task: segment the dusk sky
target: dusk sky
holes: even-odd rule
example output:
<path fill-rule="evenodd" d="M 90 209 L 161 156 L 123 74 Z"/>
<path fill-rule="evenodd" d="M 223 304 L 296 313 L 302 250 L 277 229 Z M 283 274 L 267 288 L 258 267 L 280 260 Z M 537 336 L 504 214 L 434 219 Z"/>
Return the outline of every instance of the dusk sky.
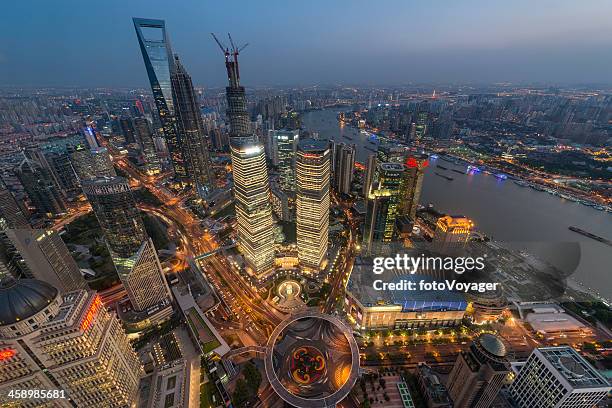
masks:
<path fill-rule="evenodd" d="M 229 30 L 238 43 L 250 42 L 241 59 L 243 84 L 248 85 L 303 85 L 327 83 L 360 84 L 380 84 L 486 82 L 502 81 L 552 83 L 612 83 L 612 2 L 608 0 L 570 1 L 559 0 L 469 1 L 283 1 L 44 1 L 6 1 L 0 16 L 0 85 L 51 86 L 91 86 L 144 87 L 148 84 L 131 17 L 165 18 L 174 52 L 178 53 L 197 85 L 216 86 L 226 82 L 222 55 L 210 35 L 210 31 L 225 36 Z"/>

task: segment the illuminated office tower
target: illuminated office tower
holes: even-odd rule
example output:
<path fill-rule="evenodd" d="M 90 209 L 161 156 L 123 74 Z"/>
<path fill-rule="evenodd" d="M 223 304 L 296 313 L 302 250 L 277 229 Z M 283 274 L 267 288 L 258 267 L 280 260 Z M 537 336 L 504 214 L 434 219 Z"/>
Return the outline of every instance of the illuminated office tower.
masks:
<path fill-rule="evenodd" d="M 214 179 L 206 140 L 202 125 L 202 118 L 190 75 L 186 71 L 180 62 L 177 55 L 175 58 L 175 70 L 171 74 L 172 91 L 178 132 L 182 150 L 187 180 L 195 186 L 200 196 L 205 198 L 214 188 Z"/>
<path fill-rule="evenodd" d="M 66 204 L 64 196 L 62 195 L 49 170 L 33 160 L 25 158 L 16 170 L 16 174 L 24 189 L 39 214 L 47 214 L 58 215 L 66 211 Z"/>
<path fill-rule="evenodd" d="M 534 349 L 509 388 L 509 393 L 514 405 L 519 408 L 588 408 L 595 407 L 608 393 L 611 387 L 608 381 L 596 369 L 571 347 L 563 346 L 559 347 L 547 347 Z"/>
<path fill-rule="evenodd" d="M 406 153 L 405 148 L 394 143 L 380 141 L 376 153 L 369 155 L 366 164 L 366 168 L 364 174 L 364 183 L 362 191 L 367 200 L 368 193 L 373 179 L 374 179 L 378 163 L 400 163 L 404 162 Z"/>
<path fill-rule="evenodd" d="M 429 164 L 427 155 L 419 155 L 417 156 L 410 156 L 405 162 L 405 167 L 404 178 L 402 183 L 401 204 L 401 214 L 409 217 L 413 222 L 416 218 L 416 212 L 419 204 L 424 174 L 424 170 Z"/>
<path fill-rule="evenodd" d="M 299 142 L 299 130 L 269 130 L 269 137 L 271 138 L 272 162 L 278 168 L 279 176 L 279 183 L 282 190 L 286 192 L 295 192 L 296 186 L 296 177 L 295 172 L 297 147 Z"/>
<path fill-rule="evenodd" d="M 29 228 L 30 226 L 24 211 L 20 206 L 2 179 L 0 179 L 0 219 L 3 219 L 8 228 Z"/>
<path fill-rule="evenodd" d="M 22 275 L 28 278 L 38 279 L 48 283 L 63 292 L 73 291 L 79 289 L 87 289 L 87 285 L 78 267 L 65 243 L 57 232 L 50 230 L 25 228 L 27 229 L 7 229 L 1 232 L 3 244 L 16 261 Z"/>
<path fill-rule="evenodd" d="M 450 253 L 462 249 L 468 241 L 471 231 L 474 225 L 472 221 L 468 218 L 463 216 L 447 216 L 449 215 L 438 218 L 433 238 L 433 246 L 439 251 L 443 253 Z"/>
<path fill-rule="evenodd" d="M 83 145 L 75 146 L 74 150 L 71 154 L 71 161 L 79 180 L 85 180 L 100 177 L 110 177 L 117 176 L 111 159 L 107 149 L 104 147 L 98 147 L 90 149 Z"/>
<path fill-rule="evenodd" d="M 140 377 L 143 373 L 139 360 L 115 315 L 108 312 L 94 292 L 83 290 L 74 291 L 63 294 L 46 282 L 29 279 L 15 280 L 5 277 L 0 279 L 0 405 L 7 408 L 52 407 L 70 408 L 79 407 L 102 408 L 116 408 L 131 407 L 136 402 Z M 9 390 L 34 390 L 63 390 L 52 399 L 37 398 L 13 399 L 6 397 Z"/>
<path fill-rule="evenodd" d="M 400 213 L 401 184 L 405 169 L 403 164 L 399 163 L 379 163 L 377 167 L 376 173 L 369 192 L 366 209 L 366 216 L 363 239 L 363 249 L 367 255 L 387 253 L 390 249 L 390 244 L 394 238 L 395 225 L 396 219 Z"/>
<path fill-rule="evenodd" d="M 83 189 L 92 207 L 98 221 L 104 233 L 108 248 L 119 276 L 122 281 L 134 309 L 139 312 L 162 303 L 166 303 L 169 297 L 169 290 L 152 240 L 148 237 L 127 180 L 121 177 L 89 179 L 83 183 Z"/>
<path fill-rule="evenodd" d="M 177 131 L 172 93 L 171 74 L 175 69 L 173 56 L 164 20 L 133 18 L 134 25 L 157 109 L 163 133 L 169 152 L 174 172 L 178 179 L 184 179 L 186 175 L 182 153 L 180 136 Z"/>
<path fill-rule="evenodd" d="M 250 132 L 245 91 L 244 87 L 240 85 L 238 60 L 239 50 L 233 47 L 231 52 L 219 44 L 224 52 L 229 84 L 226 88 L 227 104 L 227 114 L 230 124 L 230 142 L 238 236 L 238 243 L 248 266 L 259 279 L 267 277 L 272 270 L 274 262 L 274 226 L 270 198 L 270 189 L 264 148 L 255 135 Z"/>
<path fill-rule="evenodd" d="M 447 388 L 456 408 L 487 408 L 491 406 L 503 384 L 504 380 L 509 372 L 509 364 L 506 358 L 506 349 L 500 338 L 492 334 L 484 333 L 473 341 L 468 350 L 460 353 L 448 377 Z"/>
<path fill-rule="evenodd" d="M 298 258 L 301 264 L 308 269 L 319 270 L 324 266 L 326 260 L 328 244 L 330 199 L 330 149 L 327 141 L 309 140 L 302 140 L 298 146 L 296 165 L 297 189 L 296 194 L 296 232 L 298 252 Z"/>
<path fill-rule="evenodd" d="M 149 121 L 143 117 L 134 118 L 134 127 L 141 145 L 143 155 L 145 164 L 145 170 L 148 175 L 153 175 L 161 173 L 161 166 L 159 157 L 156 150 Z"/>
<path fill-rule="evenodd" d="M 333 169 L 333 186 L 338 193 L 350 194 L 351 190 L 351 184 L 353 180 L 353 174 L 355 159 L 355 145 L 348 145 L 344 143 L 333 143 L 333 155 L 332 159 Z"/>

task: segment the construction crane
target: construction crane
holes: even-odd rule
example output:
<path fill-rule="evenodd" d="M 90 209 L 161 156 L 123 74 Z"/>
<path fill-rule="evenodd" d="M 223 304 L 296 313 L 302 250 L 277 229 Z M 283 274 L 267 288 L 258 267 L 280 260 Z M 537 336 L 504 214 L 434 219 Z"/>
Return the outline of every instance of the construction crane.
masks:
<path fill-rule="evenodd" d="M 214 33 L 210 33 L 222 51 L 225 57 L 226 66 L 228 74 L 228 78 L 230 82 L 230 86 L 239 86 L 239 75 L 238 60 L 238 56 L 241 51 L 245 49 L 248 43 L 245 44 L 240 47 L 236 47 L 230 34 L 228 32 L 228 36 L 231 46 L 231 50 L 226 46 L 218 39 Z M 231 55 L 234 58 L 230 58 Z"/>
<path fill-rule="evenodd" d="M 234 43 L 230 33 L 228 33 L 228 37 L 231 45 L 231 52 L 230 54 L 230 49 L 221 42 L 214 33 L 210 33 L 224 54 L 228 56 L 231 55 L 237 56 L 243 50 L 250 44 L 246 43 L 240 47 L 236 47 Z"/>

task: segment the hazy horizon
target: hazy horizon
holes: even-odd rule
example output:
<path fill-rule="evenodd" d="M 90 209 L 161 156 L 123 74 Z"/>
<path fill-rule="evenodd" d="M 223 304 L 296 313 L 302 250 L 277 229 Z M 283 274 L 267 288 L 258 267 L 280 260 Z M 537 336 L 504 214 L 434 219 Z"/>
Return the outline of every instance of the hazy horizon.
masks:
<path fill-rule="evenodd" d="M 20 87 L 148 88 L 147 77 L 132 22 L 132 17 L 165 19 L 174 53 L 178 53 L 196 85 L 210 87 L 224 86 L 226 80 L 222 53 L 209 35 L 212 31 L 225 39 L 229 30 L 238 44 L 250 43 L 241 56 L 242 82 L 250 86 L 360 85 L 385 86 L 440 84 L 486 85 L 505 82 L 528 85 L 612 85 L 612 26 L 608 21 L 612 11 L 612 3 L 600 0 L 581 3 L 570 1 L 550 1 L 501 3 L 476 0 L 448 3 L 385 1 L 375 4 L 363 1 L 288 3 L 275 0 L 262 3 L 237 1 L 228 2 L 186 1 L 171 5 L 160 1 L 112 1 L 100 3 L 58 1 L 51 3 L 40 1 L 5 4 L 0 31 L 4 40 L 0 45 L 0 85 Z"/>

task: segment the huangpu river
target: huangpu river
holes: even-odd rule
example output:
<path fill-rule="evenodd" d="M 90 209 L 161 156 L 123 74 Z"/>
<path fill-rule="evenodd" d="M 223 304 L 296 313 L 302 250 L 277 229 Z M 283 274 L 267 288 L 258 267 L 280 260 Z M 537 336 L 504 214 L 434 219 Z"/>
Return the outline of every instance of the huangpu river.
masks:
<path fill-rule="evenodd" d="M 572 258 L 579 259 L 578 267 L 570 279 L 584 288 L 612 300 L 612 247 L 568 230 L 569 225 L 612 240 L 612 214 L 602 211 L 543 192 L 517 185 L 511 180 L 498 180 L 495 176 L 483 173 L 473 174 L 460 174 L 450 170 L 455 169 L 464 172 L 467 167 L 438 159 L 431 163 L 425 174 L 420 201 L 422 205 L 433 204 L 438 211 L 453 215 L 464 215 L 474 220 L 477 229 L 498 241 L 505 242 L 516 249 L 521 248 L 563 269 L 572 263 Z M 338 110 L 319 110 L 305 113 L 302 120 L 304 129 L 319 133 L 319 137 L 356 145 L 356 160 L 364 164 L 368 156 L 375 151 L 376 145 L 368 140 L 368 136 L 353 127 L 340 127 L 336 117 Z M 452 181 L 436 175 L 436 171 L 452 177 Z M 438 163 L 449 170 L 437 168 Z"/>

